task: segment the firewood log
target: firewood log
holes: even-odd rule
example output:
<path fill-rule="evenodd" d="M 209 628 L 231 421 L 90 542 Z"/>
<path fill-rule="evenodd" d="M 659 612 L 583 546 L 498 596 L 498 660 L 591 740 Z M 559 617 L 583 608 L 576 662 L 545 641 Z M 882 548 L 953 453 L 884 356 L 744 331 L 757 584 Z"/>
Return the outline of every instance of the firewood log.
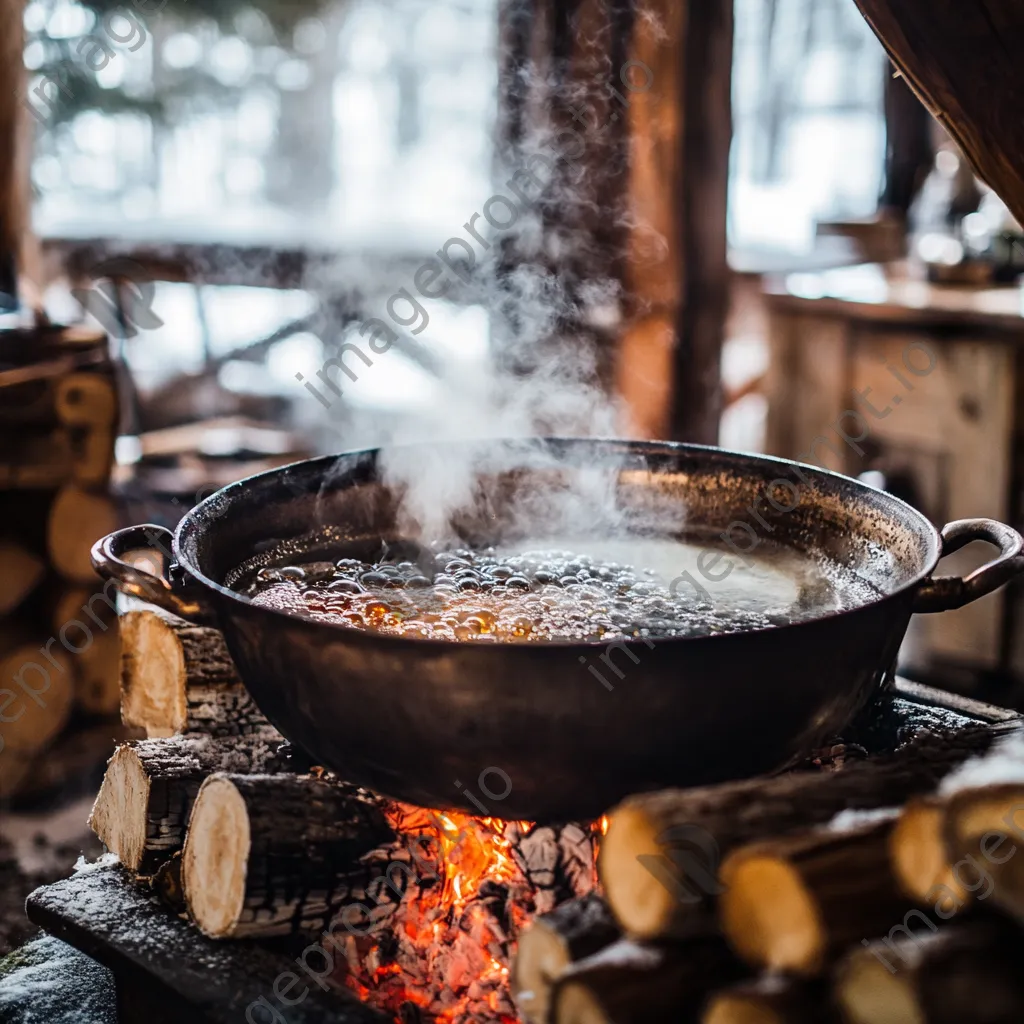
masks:
<path fill-rule="evenodd" d="M 169 739 L 132 741 L 119 746 L 110 760 L 88 823 L 110 852 L 115 853 L 126 868 L 144 877 L 151 876 L 161 864 L 182 847 L 189 814 L 202 782 L 215 772 L 228 770 L 236 772 L 278 770 L 280 747 L 261 738 L 214 739 L 207 737 L 174 737 Z"/>
<path fill-rule="evenodd" d="M 828 1002 L 827 994 L 820 985 L 814 985 L 778 974 L 769 974 L 753 981 L 744 982 L 712 994 L 701 1018 L 702 1024 L 830 1024 L 836 1018 Z"/>
<path fill-rule="evenodd" d="M 189 914 L 205 935 L 214 938 L 268 937 L 320 930 L 329 923 L 340 896 L 347 896 L 344 874 L 355 866 L 362 855 L 395 838 L 375 800 L 364 798 L 355 788 L 308 776 L 272 775 L 236 775 L 217 773 L 203 782 L 192 811 L 182 857 L 182 882 Z"/>
<path fill-rule="evenodd" d="M 611 812 L 609 829 L 601 845 L 599 872 L 608 903 L 624 931 L 639 938 L 684 937 L 709 928 L 708 905 L 721 889 L 714 880 L 720 857 L 736 847 L 763 838 L 826 823 L 844 809 L 868 809 L 898 804 L 913 796 L 931 792 L 946 774 L 974 754 L 986 751 L 996 739 L 1018 728 L 1014 725 L 969 729 L 958 733 L 924 736 L 889 757 L 847 765 L 838 773 L 801 772 L 687 790 L 671 790 L 631 797 Z"/>
<path fill-rule="evenodd" d="M 153 890 L 160 902 L 174 913 L 183 916 L 187 910 L 181 878 L 181 868 L 182 856 L 180 850 L 169 859 L 163 862 L 157 870 L 152 879 Z"/>
<path fill-rule="evenodd" d="M 928 932 L 920 929 L 895 940 L 891 938 L 858 946 L 838 967 L 835 996 L 847 1024 L 1014 1024 L 1021 1019 L 1024 991 L 1020 972 L 1021 938 L 994 922 L 975 921 Z"/>
<path fill-rule="evenodd" d="M 907 900 L 898 892 L 889 864 L 888 841 L 895 820 L 892 814 L 885 819 L 851 828 L 826 828 L 784 838 L 762 841 L 732 852 L 722 865 L 721 878 L 725 890 L 719 901 L 721 927 L 726 938 L 742 958 L 755 967 L 787 971 L 802 976 L 819 976 L 840 954 L 863 938 L 886 932 L 893 922 L 901 920 L 908 908 Z"/>
<path fill-rule="evenodd" d="M 215 736 L 262 734 L 270 738 L 280 738 L 256 707 L 237 674 L 222 634 L 216 629 L 192 625 L 166 612 L 147 610 L 128 612 L 120 617 L 122 716 L 124 723 L 145 729 L 148 738 L 164 737 L 186 732 L 199 732 Z"/>
<path fill-rule="evenodd" d="M 512 993 L 523 1017 L 530 1024 L 547 1024 L 551 991 L 557 979 L 570 964 L 595 954 L 621 937 L 621 933 L 603 899 L 594 892 L 587 896 L 564 903 L 550 913 L 538 917 L 520 937 L 511 972 Z"/>
<path fill-rule="evenodd" d="M 950 862 L 944 837 L 945 801 L 937 796 L 912 799 L 904 807 L 890 837 L 890 858 L 894 875 L 901 890 L 905 895 L 919 905 L 930 905 L 935 903 L 937 897 L 948 893 L 955 913 L 969 902 L 969 893 L 958 880 Z"/>
<path fill-rule="evenodd" d="M 44 578 L 46 569 L 43 560 L 20 544 L 12 540 L 0 539 L 0 617 L 4 617 L 16 609 Z"/>
<path fill-rule="evenodd" d="M 943 824 L 948 856 L 961 890 L 967 889 L 976 901 L 991 897 L 993 903 L 1024 923 L 1024 856 L 1020 853 L 1024 844 L 1024 780 L 961 790 L 949 798 Z"/>
<path fill-rule="evenodd" d="M 641 946 L 630 940 L 622 940 L 573 965 L 563 972 L 552 993 L 550 1020 L 555 1024 L 658 1024 L 686 1020 L 697 1012 L 709 991 L 738 979 L 742 970 L 718 938 L 692 940 L 672 947 Z"/>
<path fill-rule="evenodd" d="M 47 543 L 51 563 L 60 574 L 70 581 L 87 585 L 93 583 L 96 577 L 90 561 L 91 546 L 100 538 L 117 529 L 120 524 L 117 510 L 112 500 L 105 494 L 87 491 L 70 484 L 59 492 L 51 508 L 48 524 Z"/>
<path fill-rule="evenodd" d="M 51 644 L 45 656 L 40 646 L 26 645 L 9 650 L 0 661 L 0 757 L 31 758 L 50 744 L 64 728 L 72 711 L 74 684 L 74 662 L 65 652 Z"/>

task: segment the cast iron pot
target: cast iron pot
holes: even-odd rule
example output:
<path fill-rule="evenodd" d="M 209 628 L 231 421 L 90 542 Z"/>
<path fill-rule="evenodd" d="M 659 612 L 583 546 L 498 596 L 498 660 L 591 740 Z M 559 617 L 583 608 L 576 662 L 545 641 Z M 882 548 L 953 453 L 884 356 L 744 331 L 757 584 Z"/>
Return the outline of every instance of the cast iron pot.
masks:
<path fill-rule="evenodd" d="M 827 558 L 850 567 L 878 592 L 854 608 L 779 627 L 716 636 L 621 643 L 608 651 L 599 643 L 479 643 L 396 637 L 313 621 L 258 606 L 225 584 L 239 565 L 267 550 L 305 552 L 341 541 L 366 542 L 400 535 L 401 503 L 381 478 L 385 449 L 311 460 L 251 477 L 219 491 L 186 514 L 174 536 L 160 527 L 140 526 L 110 534 L 93 548 L 99 574 L 191 621 L 219 626 L 252 698 L 281 733 L 344 778 L 393 798 L 429 807 L 455 807 L 508 819 L 583 820 L 598 816 L 628 794 L 667 786 L 704 784 L 777 768 L 840 730 L 871 696 L 895 658 L 912 613 L 952 610 L 993 591 L 1024 568 L 1022 537 L 1005 525 L 983 519 L 954 522 L 939 533 L 923 515 L 900 500 L 850 478 L 781 460 L 671 443 L 550 439 L 503 443 L 501 469 L 481 476 L 472 506 L 456 524 L 469 544 L 495 541 L 524 526 L 510 511 L 523 507 L 523 494 L 564 489 L 567 480 L 603 474 L 611 483 L 617 517 L 640 529 L 686 511 L 685 536 L 729 535 L 735 558 L 762 543 L 785 544 L 811 559 Z M 939 558 L 977 539 L 997 546 L 999 557 L 965 578 L 932 578 Z M 124 560 L 131 550 L 163 548 L 169 570 L 160 577 Z M 404 450 L 442 461 L 464 455 L 467 446 L 454 443 Z M 588 670 L 601 665 L 610 690 Z"/>

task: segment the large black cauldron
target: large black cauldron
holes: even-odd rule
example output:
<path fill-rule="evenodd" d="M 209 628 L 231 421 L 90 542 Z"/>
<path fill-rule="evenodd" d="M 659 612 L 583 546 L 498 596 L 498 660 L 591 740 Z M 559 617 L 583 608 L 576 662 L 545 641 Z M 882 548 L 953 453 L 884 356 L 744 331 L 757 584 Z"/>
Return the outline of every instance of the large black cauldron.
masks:
<path fill-rule="evenodd" d="M 563 487 L 567 475 L 605 470 L 612 476 L 618 510 L 641 525 L 645 514 L 686 507 L 686 534 L 729 534 L 738 550 L 766 540 L 850 567 L 878 593 L 855 608 L 780 627 L 727 635 L 622 644 L 609 652 L 596 644 L 476 644 L 389 636 L 303 619 L 259 606 L 224 585 L 236 566 L 271 546 L 310 550 L 327 540 L 395 537 L 399 502 L 381 479 L 381 450 L 307 461 L 249 478 L 220 491 L 186 514 L 173 538 L 159 527 L 140 526 L 111 534 L 93 549 L 100 574 L 190 620 L 220 626 L 242 677 L 259 707 L 283 734 L 343 777 L 394 798 L 430 807 L 456 807 L 509 819 L 585 819 L 599 815 L 627 794 L 664 786 L 706 783 L 773 769 L 840 729 L 871 696 L 895 658 L 912 613 L 953 609 L 994 590 L 1024 568 L 1020 535 L 988 519 L 957 522 L 938 532 L 924 516 L 896 498 L 845 477 L 786 461 L 668 443 L 555 439 L 505 443 L 505 450 L 528 467 L 539 453 L 544 470 L 521 469 L 481 480 L 473 510 L 459 521 L 464 537 L 491 541 L 512 523 L 505 513 L 526 490 L 553 486 L 552 464 Z M 999 547 L 1000 557 L 965 579 L 931 577 L 939 558 L 975 539 Z M 130 550 L 162 545 L 175 562 L 164 579 L 134 568 L 123 559 Z M 623 672 L 609 691 L 587 669 L 606 653 Z M 460 454 L 460 445 L 430 446 L 431 457 Z"/>

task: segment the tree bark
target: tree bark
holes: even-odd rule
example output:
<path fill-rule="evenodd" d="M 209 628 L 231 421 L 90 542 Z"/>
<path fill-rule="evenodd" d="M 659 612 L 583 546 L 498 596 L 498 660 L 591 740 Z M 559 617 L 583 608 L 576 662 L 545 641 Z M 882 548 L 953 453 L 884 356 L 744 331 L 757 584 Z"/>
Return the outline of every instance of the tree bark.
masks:
<path fill-rule="evenodd" d="M 161 865 L 183 847 L 189 814 L 203 781 L 215 772 L 229 770 L 234 772 L 279 770 L 281 763 L 281 747 L 257 737 L 224 739 L 203 737 L 176 737 L 168 739 L 133 741 L 120 746 L 111 758 L 88 823 L 104 844 L 130 870 L 144 877 L 151 876 Z"/>
<path fill-rule="evenodd" d="M 823 829 L 788 838 L 765 841 L 735 850 L 725 861 L 720 872 L 724 891 L 719 904 L 722 930 L 732 947 L 749 963 L 758 968 L 783 971 L 806 977 L 819 977 L 842 953 L 866 936 L 883 934 L 907 913 L 909 901 L 899 893 L 889 863 L 888 842 L 895 819 L 893 814 L 882 821 L 848 830 Z"/>
<path fill-rule="evenodd" d="M 800 981 L 777 974 L 769 974 L 752 982 L 744 982 L 711 995 L 701 1019 L 702 1024 L 832 1024 L 836 1017 L 828 1001 L 828 994 L 821 986 Z"/>
<path fill-rule="evenodd" d="M 689 790 L 671 790 L 631 797 L 612 812 L 599 859 L 599 872 L 610 907 L 626 933 L 646 939 L 689 935 L 709 928 L 709 906 L 721 890 L 716 878 L 720 857 L 745 843 L 823 824 L 845 809 L 865 810 L 899 804 L 913 796 L 931 792 L 945 775 L 973 755 L 987 751 L 994 741 L 1017 726 L 972 728 L 955 734 L 927 735 L 886 758 L 852 764 L 835 773 L 800 772 Z"/>
<path fill-rule="evenodd" d="M 661 1024 L 666 1021 L 685 1020 L 696 1013 L 710 990 L 736 980 L 743 973 L 720 939 L 706 939 L 664 948 L 645 947 L 623 940 L 574 965 L 563 973 L 553 992 L 551 1019 L 555 1024 Z"/>
<path fill-rule="evenodd" d="M 211 938 L 268 937 L 321 930 L 329 925 L 336 907 L 350 895 L 345 874 L 358 869 L 359 858 L 395 838 L 376 801 L 353 788 L 310 776 L 266 775 L 247 776 L 218 773 L 207 778 L 196 798 L 182 855 L 182 882 L 189 913 L 203 932 Z"/>
<path fill-rule="evenodd" d="M 281 739 L 252 701 L 235 669 L 222 634 L 214 628 L 195 626 L 165 612 L 150 609 L 125 613 L 120 619 L 122 653 L 121 660 L 122 719 L 126 724 L 145 729 L 149 739 L 193 732 L 214 736 L 261 735 L 270 740 Z"/>
<path fill-rule="evenodd" d="M 953 925 L 931 934 L 921 927 L 909 936 L 872 943 L 849 954 L 837 972 L 836 999 L 846 1019 L 863 1024 L 887 1024 L 895 1020 L 932 1024 L 964 1024 L 968 1022 L 1018 1022 L 1024 994 L 1019 968 L 1021 941 L 1019 933 L 993 922 L 976 922 Z"/>

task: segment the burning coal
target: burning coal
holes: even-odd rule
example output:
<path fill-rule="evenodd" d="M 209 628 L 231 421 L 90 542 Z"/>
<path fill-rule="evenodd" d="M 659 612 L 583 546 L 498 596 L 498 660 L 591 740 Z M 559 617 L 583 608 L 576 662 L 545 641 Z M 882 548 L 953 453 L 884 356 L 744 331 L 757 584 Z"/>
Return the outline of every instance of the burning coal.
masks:
<path fill-rule="evenodd" d="M 334 978 L 368 1002 L 407 1021 L 465 1024 L 485 1022 L 514 1022 L 518 1019 L 509 990 L 509 966 L 518 936 L 536 914 L 548 912 L 562 901 L 589 893 L 596 885 L 596 841 L 601 826 L 534 827 L 530 822 L 508 822 L 492 817 L 472 817 L 455 812 L 432 812 L 396 803 L 389 810 L 390 823 L 403 838 L 401 847 L 387 852 L 390 862 L 367 891 L 378 904 L 367 921 L 362 914 L 349 915 L 343 962 L 339 963 Z"/>

